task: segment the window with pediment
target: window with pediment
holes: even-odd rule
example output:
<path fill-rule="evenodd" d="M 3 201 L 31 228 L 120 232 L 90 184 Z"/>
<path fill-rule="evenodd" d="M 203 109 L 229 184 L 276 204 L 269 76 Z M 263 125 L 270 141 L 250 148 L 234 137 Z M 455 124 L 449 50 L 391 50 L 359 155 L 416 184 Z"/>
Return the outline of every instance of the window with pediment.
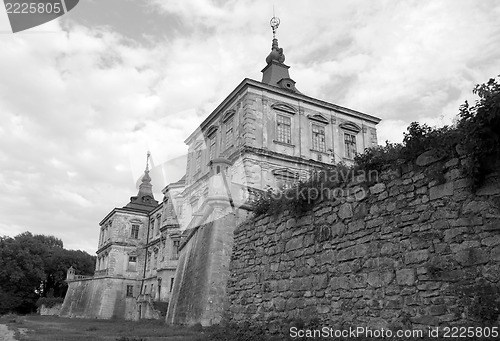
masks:
<path fill-rule="evenodd" d="M 344 140 L 344 154 L 346 158 L 350 159 L 354 159 L 357 152 L 357 136 L 361 129 L 358 125 L 352 122 L 344 122 L 338 126 L 343 130 Z"/>
<path fill-rule="evenodd" d="M 325 133 L 325 127 L 322 125 L 312 123 L 312 149 L 318 151 L 322 152 L 326 152 Z"/>
<path fill-rule="evenodd" d="M 278 142 L 287 143 L 285 144 L 290 144 L 292 143 L 291 136 L 291 117 L 279 114 L 277 115 L 276 124 L 276 138 Z"/>

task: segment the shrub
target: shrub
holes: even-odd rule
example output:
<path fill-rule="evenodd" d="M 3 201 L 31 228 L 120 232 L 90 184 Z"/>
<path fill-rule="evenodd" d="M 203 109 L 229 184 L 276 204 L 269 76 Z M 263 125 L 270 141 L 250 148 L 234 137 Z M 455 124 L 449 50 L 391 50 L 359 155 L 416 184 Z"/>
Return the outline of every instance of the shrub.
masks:
<path fill-rule="evenodd" d="M 465 152 L 472 157 L 472 161 L 466 168 L 467 173 L 474 181 L 476 188 L 484 179 L 486 174 L 491 170 L 490 167 L 491 160 L 499 160 L 500 153 L 500 85 L 496 80 L 492 78 L 485 84 L 477 85 L 472 92 L 480 97 L 476 102 L 474 106 L 470 106 L 467 101 L 460 108 L 458 128 L 463 134 L 463 145 Z"/>
<path fill-rule="evenodd" d="M 389 143 L 387 140 L 385 146 L 377 146 L 369 148 L 366 148 L 364 152 L 355 156 L 355 168 L 358 170 L 362 170 L 368 172 L 372 170 L 381 171 L 386 167 L 391 164 L 392 164 L 397 160 L 403 158 L 402 148 L 403 150 L 403 145 L 398 143 Z"/>

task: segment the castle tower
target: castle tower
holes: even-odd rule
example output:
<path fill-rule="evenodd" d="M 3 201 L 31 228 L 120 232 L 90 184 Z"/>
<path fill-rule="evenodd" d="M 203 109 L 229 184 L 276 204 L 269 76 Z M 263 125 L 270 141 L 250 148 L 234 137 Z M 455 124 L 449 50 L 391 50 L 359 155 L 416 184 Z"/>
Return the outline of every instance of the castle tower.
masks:
<path fill-rule="evenodd" d="M 148 151 L 147 158 L 146 167 L 139 188 L 138 194 L 130 198 L 130 202 L 124 207 L 126 208 L 135 209 L 143 211 L 150 211 L 154 209 L 158 205 L 158 201 L 155 200 L 152 190 L 151 178 L 149 175 L 149 164 L 150 154 Z"/>
<path fill-rule="evenodd" d="M 267 66 L 261 71 L 263 74 L 262 83 L 283 88 L 284 89 L 293 92 L 298 92 L 295 86 L 295 81 L 290 78 L 289 71 L 289 66 L 284 64 L 285 56 L 283 52 L 283 48 L 279 48 L 278 41 L 276 37 L 276 32 L 279 26 L 280 22 L 279 18 L 273 17 L 270 21 L 271 27 L 273 31 L 273 37 L 271 51 L 266 58 Z"/>

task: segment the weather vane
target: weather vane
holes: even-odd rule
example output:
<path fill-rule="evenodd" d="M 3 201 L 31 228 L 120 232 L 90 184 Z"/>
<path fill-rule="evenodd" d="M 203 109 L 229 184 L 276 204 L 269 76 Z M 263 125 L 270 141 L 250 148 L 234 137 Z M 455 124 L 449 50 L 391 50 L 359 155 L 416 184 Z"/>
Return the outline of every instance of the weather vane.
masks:
<path fill-rule="evenodd" d="M 149 171 L 149 160 L 151 155 L 150 151 L 147 151 L 147 156 L 146 167 L 146 171 Z"/>
<path fill-rule="evenodd" d="M 270 24 L 272 28 L 273 32 L 273 39 L 275 39 L 276 30 L 278 29 L 280 23 L 280 19 L 279 18 L 275 16 L 274 9 L 274 5 L 273 7 L 273 16 L 270 21 Z"/>

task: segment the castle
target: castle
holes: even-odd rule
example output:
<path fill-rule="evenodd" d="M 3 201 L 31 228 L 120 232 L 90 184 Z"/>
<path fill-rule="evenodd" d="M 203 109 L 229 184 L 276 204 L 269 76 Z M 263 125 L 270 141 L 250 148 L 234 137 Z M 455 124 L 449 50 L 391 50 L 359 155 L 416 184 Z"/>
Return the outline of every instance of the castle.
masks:
<path fill-rule="evenodd" d="M 226 300 L 225 292 L 235 227 L 246 220 L 251 211 L 251 201 L 259 191 L 286 186 L 308 176 L 312 170 L 340 162 L 351 163 L 356 153 L 377 144 L 376 125 L 380 122 L 379 118 L 307 96 L 297 89 L 275 35 L 280 19 L 274 18 L 270 21 L 273 32 L 271 52 L 267 57 L 261 82 L 245 78 L 184 142 L 189 146 L 185 177 L 163 188 L 163 202 L 156 201 L 153 195 L 148 162 L 137 193 L 123 208 L 115 208 L 101 221 L 95 273 L 93 277 L 77 276 L 74 269 L 68 270 L 68 290 L 60 314 L 67 317 L 139 319 L 150 318 L 165 318 L 168 323 L 209 325 L 220 321 Z"/>

